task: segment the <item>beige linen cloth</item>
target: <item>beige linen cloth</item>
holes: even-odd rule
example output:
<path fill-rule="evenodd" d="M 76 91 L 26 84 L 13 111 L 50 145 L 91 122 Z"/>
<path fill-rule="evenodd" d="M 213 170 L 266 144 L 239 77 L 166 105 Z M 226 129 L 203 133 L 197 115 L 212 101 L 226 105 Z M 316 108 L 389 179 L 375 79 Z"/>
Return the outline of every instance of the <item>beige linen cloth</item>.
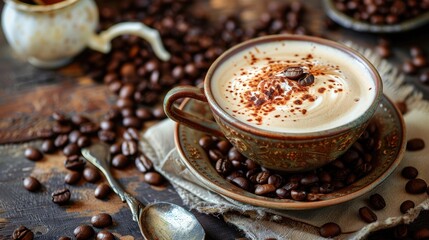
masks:
<path fill-rule="evenodd" d="M 225 221 L 234 225 L 243 231 L 249 239 L 264 239 L 268 238 L 287 239 L 323 239 L 318 232 L 318 227 L 328 222 L 334 222 L 340 225 L 343 232 L 337 239 L 364 239 L 370 232 L 402 223 L 410 223 L 416 218 L 422 209 L 429 209 L 429 200 L 427 194 L 411 195 L 405 192 L 405 185 L 407 181 L 399 174 L 404 166 L 413 166 L 419 169 L 419 177 L 429 182 L 429 146 L 424 149 L 416 152 L 406 152 L 404 158 L 399 166 L 384 182 L 368 193 L 351 201 L 337 205 L 313 210 L 286 211 L 263 208 L 241 203 L 229 198 L 210 191 L 191 174 L 181 162 L 180 158 L 175 148 L 173 137 L 176 124 L 170 120 L 166 120 L 146 130 L 141 142 L 142 148 L 154 163 L 156 169 L 166 177 L 175 188 L 184 202 L 191 208 L 207 214 L 221 215 Z M 403 76 L 387 62 L 378 58 L 368 50 L 360 50 L 377 67 L 384 82 L 384 93 L 393 101 L 406 101 L 408 111 L 404 116 L 407 131 L 406 138 L 422 138 L 429 145 L 429 128 L 428 120 L 429 114 L 429 102 L 422 100 L 422 94 L 411 86 L 403 85 Z M 358 209 L 367 205 L 367 199 L 374 193 L 380 193 L 386 200 L 386 208 L 376 212 L 379 221 L 369 224 L 363 222 L 358 215 Z M 407 199 L 416 202 L 416 207 L 406 214 L 402 214 L 399 209 L 400 204 Z"/>

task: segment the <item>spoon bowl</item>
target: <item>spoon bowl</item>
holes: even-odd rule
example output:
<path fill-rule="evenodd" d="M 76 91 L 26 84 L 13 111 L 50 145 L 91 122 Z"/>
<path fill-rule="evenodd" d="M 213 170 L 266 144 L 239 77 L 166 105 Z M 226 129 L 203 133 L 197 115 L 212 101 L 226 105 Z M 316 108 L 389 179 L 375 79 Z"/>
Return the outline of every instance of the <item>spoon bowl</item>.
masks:
<path fill-rule="evenodd" d="M 142 236 L 148 240 L 165 240 L 169 239 L 180 240 L 184 239 L 193 240 L 201 240 L 205 238 L 205 233 L 203 228 L 194 215 L 185 209 L 172 203 L 162 202 L 151 203 L 146 206 L 134 197 L 125 191 L 113 176 L 110 171 L 110 156 L 107 145 L 100 143 L 96 143 L 87 148 L 82 149 L 82 155 L 103 173 L 115 193 L 120 197 L 123 202 L 127 202 L 133 215 L 133 220 L 138 223 Z"/>

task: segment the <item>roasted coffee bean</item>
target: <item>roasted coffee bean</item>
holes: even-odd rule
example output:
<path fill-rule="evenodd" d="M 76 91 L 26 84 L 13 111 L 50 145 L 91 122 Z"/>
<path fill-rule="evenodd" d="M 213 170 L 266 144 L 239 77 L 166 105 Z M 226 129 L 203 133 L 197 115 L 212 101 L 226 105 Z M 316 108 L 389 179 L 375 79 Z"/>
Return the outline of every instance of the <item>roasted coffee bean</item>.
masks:
<path fill-rule="evenodd" d="M 68 136 L 68 139 L 70 143 L 77 143 L 77 142 L 80 136 L 81 137 L 83 135 L 80 131 L 76 130 L 74 130 L 70 132 Z"/>
<path fill-rule="evenodd" d="M 427 61 L 425 57 L 421 55 L 419 56 L 415 56 L 417 57 L 412 58 L 412 61 L 413 65 L 419 68 L 425 67 L 427 65 Z"/>
<path fill-rule="evenodd" d="M 161 120 L 166 118 L 166 113 L 165 115 L 164 108 L 162 106 L 158 106 L 160 107 L 157 107 L 152 110 L 152 114 L 156 119 Z"/>
<path fill-rule="evenodd" d="M 298 80 L 303 77 L 304 77 L 304 72 L 303 68 L 299 67 L 288 67 L 284 73 L 284 75 L 288 78 L 292 80 Z"/>
<path fill-rule="evenodd" d="M 98 136 L 101 141 L 108 143 L 113 143 L 116 139 L 116 133 L 112 131 L 108 130 L 102 130 L 98 132 Z"/>
<path fill-rule="evenodd" d="M 223 140 L 219 141 L 216 145 L 219 150 L 224 154 L 228 154 L 228 153 L 232 146 L 230 142 L 226 140 Z"/>
<path fill-rule="evenodd" d="M 384 45 L 379 45 L 377 46 L 376 46 L 375 50 L 380 57 L 385 58 L 389 58 L 387 57 L 391 56 L 391 50 L 388 46 Z"/>
<path fill-rule="evenodd" d="M 275 186 L 271 184 L 263 184 L 261 185 L 257 185 L 255 189 L 255 194 L 258 195 L 265 195 L 272 192 L 275 192 L 276 190 Z"/>
<path fill-rule="evenodd" d="M 204 150 L 208 151 L 210 147 L 211 147 L 214 142 L 211 136 L 206 135 L 200 138 L 198 144 L 199 142 L 199 144 Z"/>
<path fill-rule="evenodd" d="M 87 146 L 91 145 L 91 139 L 89 137 L 85 136 L 80 136 L 82 137 L 79 137 L 77 141 L 77 145 L 81 148 L 87 147 Z"/>
<path fill-rule="evenodd" d="M 115 129 L 115 125 L 113 121 L 111 120 L 104 120 L 100 122 L 100 128 L 103 130 L 108 130 L 113 131 Z"/>
<path fill-rule="evenodd" d="M 137 141 L 141 140 L 138 138 L 140 138 L 138 130 L 134 128 L 127 128 L 125 132 L 123 134 L 123 138 L 127 140 L 133 140 Z"/>
<path fill-rule="evenodd" d="M 101 179 L 101 176 L 98 170 L 92 167 L 86 167 L 83 172 L 83 176 L 86 181 L 92 183 L 94 183 Z"/>
<path fill-rule="evenodd" d="M 424 55 L 424 52 L 422 48 L 417 46 L 413 46 L 411 47 L 410 48 L 410 55 L 413 57 L 421 56 Z"/>
<path fill-rule="evenodd" d="M 111 165 L 116 168 L 120 169 L 124 168 L 129 165 L 130 161 L 128 157 L 127 157 L 122 154 L 118 154 L 114 156 L 111 162 Z"/>
<path fill-rule="evenodd" d="M 141 108 L 143 107 L 139 108 L 135 111 L 135 115 L 141 120 L 144 121 L 151 120 L 153 117 L 151 110 L 148 108 Z"/>
<path fill-rule="evenodd" d="M 319 180 L 325 183 L 330 183 L 332 180 L 331 174 L 326 171 L 323 171 L 319 173 Z"/>
<path fill-rule="evenodd" d="M 115 239 L 114 235 L 110 232 L 106 230 L 103 230 L 99 232 L 96 237 L 96 240 L 113 240 Z"/>
<path fill-rule="evenodd" d="M 160 174 L 157 172 L 151 171 L 153 172 L 149 172 L 145 173 L 144 177 L 144 181 L 149 184 L 151 185 L 158 186 L 163 184 L 164 183 L 164 179 L 161 174 Z"/>
<path fill-rule="evenodd" d="M 32 147 L 27 147 L 24 152 L 25 157 L 29 160 L 34 161 L 38 161 L 42 159 L 43 158 L 43 154 L 36 148 Z"/>
<path fill-rule="evenodd" d="M 408 60 L 404 62 L 402 66 L 402 71 L 407 74 L 412 74 L 416 73 L 417 69 L 416 68 L 411 61 Z"/>
<path fill-rule="evenodd" d="M 319 229 L 319 232 L 320 236 L 327 238 L 332 238 L 341 234 L 341 229 L 339 225 L 335 223 L 331 222 L 323 224 Z"/>
<path fill-rule="evenodd" d="M 229 150 L 228 155 L 228 159 L 232 161 L 232 160 L 243 161 L 245 160 L 245 157 L 234 147 L 233 147 Z"/>
<path fill-rule="evenodd" d="M 142 124 L 139 118 L 133 116 L 131 117 L 125 117 L 122 122 L 123 126 L 127 128 L 135 128 L 140 129 L 142 126 Z"/>
<path fill-rule="evenodd" d="M 71 193 L 69 189 L 65 188 L 62 189 L 59 189 L 55 191 L 51 194 L 52 198 L 51 197 L 52 201 L 53 202 L 59 205 L 62 205 L 67 204 L 71 197 Z"/>
<path fill-rule="evenodd" d="M 226 175 L 231 172 L 231 171 L 233 167 L 231 161 L 228 160 L 223 158 L 219 158 L 221 159 L 218 159 L 215 165 L 215 168 L 217 172 L 223 175 Z"/>
<path fill-rule="evenodd" d="M 69 143 L 69 144 L 65 146 L 63 150 L 63 154 L 66 156 L 70 156 L 79 154 L 80 153 L 80 149 L 78 145 L 75 143 Z"/>
<path fill-rule="evenodd" d="M 315 79 L 313 74 L 310 73 L 308 74 L 303 78 L 299 80 L 298 79 L 298 84 L 302 86 L 309 86 L 313 84 Z"/>
<path fill-rule="evenodd" d="M 96 188 L 94 192 L 95 197 L 99 199 L 105 199 L 110 194 L 111 190 L 110 186 L 104 183 L 100 183 Z"/>
<path fill-rule="evenodd" d="M 287 190 L 283 188 L 278 188 L 277 190 L 276 188 L 276 193 L 277 197 L 281 199 L 290 198 L 290 191 Z"/>
<path fill-rule="evenodd" d="M 78 114 L 77 115 L 73 115 L 71 118 L 71 122 L 77 126 L 82 125 L 84 123 L 90 122 L 90 119 L 85 116 Z"/>
<path fill-rule="evenodd" d="M 71 238 L 70 237 L 62 236 L 57 239 L 59 240 L 71 240 Z"/>
<path fill-rule="evenodd" d="M 104 228 L 112 225 L 113 221 L 112 222 L 112 218 L 109 214 L 105 213 L 101 213 L 97 215 L 96 215 L 91 218 L 91 225 L 92 223 L 93 227 L 100 228 Z"/>
<path fill-rule="evenodd" d="M 38 130 L 37 129 L 36 135 L 38 138 L 45 139 L 49 139 L 54 137 L 55 135 L 55 134 L 52 130 L 51 128 L 43 128 Z"/>
<path fill-rule="evenodd" d="M 137 168 L 140 172 L 145 173 L 152 170 L 153 168 L 153 164 L 152 162 L 145 154 L 141 153 L 136 157 L 135 162 L 135 164 Z"/>
<path fill-rule="evenodd" d="M 409 200 L 405 200 L 405 201 L 401 203 L 400 207 L 400 211 L 404 214 L 408 212 L 408 210 L 415 207 L 415 205 L 413 201 Z"/>
<path fill-rule="evenodd" d="M 134 109 L 130 107 L 125 107 L 127 108 L 122 108 L 121 110 L 121 114 L 123 118 L 131 117 L 135 117 L 134 113 Z"/>
<path fill-rule="evenodd" d="M 308 194 L 304 191 L 291 190 L 291 198 L 294 200 L 298 201 L 302 201 L 306 199 L 307 195 Z"/>
<path fill-rule="evenodd" d="M 55 144 L 54 144 L 53 140 L 49 139 L 45 139 L 47 140 L 44 140 L 41 146 L 41 151 L 44 153 L 54 153 L 56 150 Z"/>
<path fill-rule="evenodd" d="M 122 151 L 121 147 L 121 143 L 120 142 L 112 144 L 109 148 L 109 151 L 111 155 L 115 155 L 121 153 Z"/>
<path fill-rule="evenodd" d="M 322 184 L 319 188 L 319 192 L 324 194 L 331 193 L 335 190 L 334 186 L 329 183 L 326 183 Z"/>
<path fill-rule="evenodd" d="M 359 215 L 363 221 L 368 222 L 366 223 L 371 223 L 376 221 L 377 220 L 377 216 L 376 215 L 372 210 L 367 207 L 363 207 L 359 209 Z"/>
<path fill-rule="evenodd" d="M 250 170 L 260 167 L 259 166 L 257 163 L 250 159 L 246 159 L 244 163 L 244 167 L 245 165 L 247 169 Z"/>
<path fill-rule="evenodd" d="M 59 123 L 64 124 L 64 123 L 68 123 L 69 122 L 69 118 L 63 113 L 58 111 L 56 111 L 51 114 L 53 115 L 51 115 L 53 119 Z"/>
<path fill-rule="evenodd" d="M 129 83 L 128 83 L 124 85 L 123 85 L 119 92 L 119 96 L 122 98 L 129 98 L 133 96 L 135 91 L 135 86 L 133 84 Z"/>
<path fill-rule="evenodd" d="M 416 179 L 412 179 L 408 181 L 405 187 L 406 192 L 412 194 L 420 194 L 425 192 L 427 188 L 427 184 L 423 179 L 417 178 Z"/>
<path fill-rule="evenodd" d="M 416 168 L 411 166 L 406 166 L 408 167 L 404 167 L 401 172 L 401 175 L 405 178 L 409 179 L 413 179 L 417 177 L 418 175 L 418 170 Z"/>
<path fill-rule="evenodd" d="M 97 132 L 99 128 L 100 127 L 96 124 L 92 122 L 87 122 L 83 124 L 81 124 L 79 129 L 81 133 L 86 134 L 93 134 Z"/>
<path fill-rule="evenodd" d="M 220 159 L 223 158 L 223 155 L 221 151 L 217 149 L 210 149 L 208 153 L 210 159 L 215 162 Z"/>
<path fill-rule="evenodd" d="M 33 240 L 34 238 L 34 233 L 26 227 L 25 226 L 21 226 L 14 230 L 14 231 L 12 235 L 12 239 L 15 240 Z"/>
<path fill-rule="evenodd" d="M 62 134 L 58 135 L 55 139 L 54 142 L 55 147 L 60 148 L 64 147 L 67 144 L 68 140 L 68 135 L 66 134 Z"/>
<path fill-rule="evenodd" d="M 408 235 L 408 229 L 407 225 L 403 224 L 400 224 L 396 226 L 393 231 L 394 237 L 396 239 L 405 239 Z"/>
<path fill-rule="evenodd" d="M 78 155 L 72 155 L 68 157 L 67 158 L 64 163 L 65 168 L 66 168 L 73 171 L 79 171 L 83 170 L 86 164 L 86 162 L 83 158 Z"/>
<path fill-rule="evenodd" d="M 73 129 L 71 125 L 72 124 L 63 124 L 55 123 L 52 127 L 52 131 L 57 134 L 69 134 Z"/>
<path fill-rule="evenodd" d="M 72 185 L 76 184 L 80 181 L 82 174 L 79 172 L 72 171 L 70 172 L 66 175 L 64 179 L 65 183 Z"/>
<path fill-rule="evenodd" d="M 376 210 L 380 210 L 386 207 L 386 203 L 383 197 L 379 194 L 372 194 L 369 199 L 369 203 L 372 209 Z"/>
<path fill-rule="evenodd" d="M 135 155 L 138 151 L 138 147 L 136 141 L 126 140 L 122 142 L 121 146 L 122 154 L 126 156 L 131 156 Z"/>
<path fill-rule="evenodd" d="M 407 151 L 417 151 L 421 150 L 425 147 L 425 143 L 423 139 L 419 138 L 414 138 L 409 140 L 408 139 L 406 147 Z"/>
<path fill-rule="evenodd" d="M 268 182 L 268 178 L 270 177 L 270 173 L 267 171 L 263 171 L 259 173 L 258 173 L 256 177 L 256 182 L 259 184 L 264 184 Z"/>
<path fill-rule="evenodd" d="M 241 188 L 249 191 L 251 187 L 251 184 L 249 180 L 243 177 L 237 177 L 233 179 L 232 182 L 234 184 Z"/>
<path fill-rule="evenodd" d="M 41 183 L 35 178 L 31 176 L 24 178 L 23 183 L 24 187 L 29 191 L 34 192 L 38 191 L 41 187 Z"/>
<path fill-rule="evenodd" d="M 282 185 L 283 179 L 280 175 L 276 174 L 269 176 L 268 181 L 267 183 L 270 184 L 274 185 L 277 189 L 278 188 Z"/>
<path fill-rule="evenodd" d="M 95 232 L 93 228 L 91 226 L 85 225 L 81 225 L 76 228 L 75 228 L 73 232 L 76 238 L 76 240 L 86 240 L 90 239 L 94 236 Z"/>
<path fill-rule="evenodd" d="M 304 185 L 305 186 L 313 185 L 314 184 L 320 181 L 319 180 L 319 179 L 317 175 L 312 173 L 307 175 L 306 175 L 300 180 L 300 184 Z"/>
<path fill-rule="evenodd" d="M 420 240 L 424 240 L 429 239 L 429 228 L 427 227 L 423 227 L 415 231 L 413 235 L 413 239 Z"/>

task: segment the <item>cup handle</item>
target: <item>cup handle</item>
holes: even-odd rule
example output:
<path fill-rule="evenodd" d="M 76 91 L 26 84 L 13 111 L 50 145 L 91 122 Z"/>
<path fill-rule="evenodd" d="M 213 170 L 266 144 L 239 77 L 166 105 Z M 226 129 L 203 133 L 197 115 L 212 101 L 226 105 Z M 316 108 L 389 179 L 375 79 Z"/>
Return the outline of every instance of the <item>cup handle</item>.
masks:
<path fill-rule="evenodd" d="M 111 49 L 111 43 L 110 43 L 112 39 L 121 35 L 129 34 L 136 35 L 144 39 L 149 42 L 158 58 L 164 61 L 170 60 L 170 55 L 163 46 L 161 38 L 158 31 L 154 29 L 148 27 L 142 23 L 138 22 L 125 22 L 123 23 L 119 23 L 102 32 L 98 35 L 94 34 L 89 38 L 88 46 L 92 49 L 104 53 L 108 53 Z"/>
<path fill-rule="evenodd" d="M 190 113 L 184 111 L 178 108 L 174 103 L 176 100 L 184 98 L 190 98 L 205 102 L 207 102 L 207 99 L 202 89 L 192 86 L 179 86 L 170 90 L 166 95 L 164 99 L 164 110 L 167 116 L 171 119 L 179 123 L 200 131 L 201 131 L 217 136 L 222 137 L 224 136 L 216 122 L 198 117 Z"/>

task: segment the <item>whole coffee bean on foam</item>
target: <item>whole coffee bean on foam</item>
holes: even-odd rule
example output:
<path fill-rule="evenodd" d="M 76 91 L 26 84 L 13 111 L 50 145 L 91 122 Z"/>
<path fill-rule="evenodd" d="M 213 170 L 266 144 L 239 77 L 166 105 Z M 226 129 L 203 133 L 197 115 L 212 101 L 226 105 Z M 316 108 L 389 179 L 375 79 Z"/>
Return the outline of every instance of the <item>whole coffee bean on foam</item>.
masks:
<path fill-rule="evenodd" d="M 323 237 L 328 238 L 332 238 L 341 234 L 341 229 L 339 225 L 335 223 L 331 222 L 327 223 L 326 223 L 319 228 L 319 234 Z"/>
<path fill-rule="evenodd" d="M 42 159 L 43 158 L 43 154 L 36 148 L 32 147 L 27 147 L 24 152 L 25 157 L 29 160 L 34 161 L 38 161 Z"/>

